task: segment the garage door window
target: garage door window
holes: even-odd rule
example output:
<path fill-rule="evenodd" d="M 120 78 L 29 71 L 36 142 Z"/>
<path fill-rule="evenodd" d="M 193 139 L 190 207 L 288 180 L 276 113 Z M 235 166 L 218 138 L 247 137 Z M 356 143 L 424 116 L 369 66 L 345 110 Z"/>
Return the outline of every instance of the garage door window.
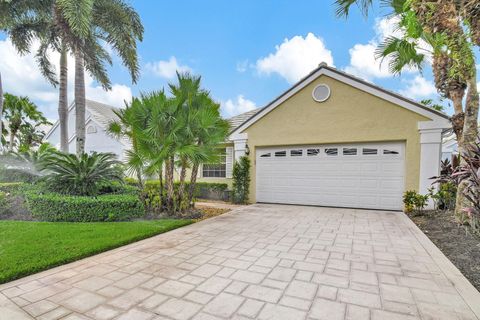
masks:
<path fill-rule="evenodd" d="M 337 156 L 338 154 L 338 149 L 336 148 L 326 148 L 325 150 L 325 154 L 328 156 Z"/>
<path fill-rule="evenodd" d="M 307 149 L 307 156 L 315 156 L 319 154 L 320 153 L 320 149 Z"/>
<path fill-rule="evenodd" d="M 303 150 L 299 149 L 297 150 L 291 150 L 290 152 L 290 156 L 294 157 L 295 156 L 302 156 L 303 154 Z"/>
<path fill-rule="evenodd" d="M 399 153 L 398 151 L 389 149 L 384 149 L 383 152 L 384 155 L 398 155 Z"/>
<path fill-rule="evenodd" d="M 267 157 L 271 157 L 271 153 L 263 153 L 265 154 L 261 154 L 260 157 L 264 158 Z"/>
<path fill-rule="evenodd" d="M 275 153 L 275 157 L 286 157 L 286 151 L 278 151 L 276 152 Z"/>
<path fill-rule="evenodd" d="M 378 150 L 373 148 L 363 148 L 362 153 L 364 155 L 376 155 L 378 154 Z"/>
<path fill-rule="evenodd" d="M 355 148 L 343 148 L 343 155 L 347 155 L 348 156 L 353 155 L 357 155 L 357 149 Z"/>

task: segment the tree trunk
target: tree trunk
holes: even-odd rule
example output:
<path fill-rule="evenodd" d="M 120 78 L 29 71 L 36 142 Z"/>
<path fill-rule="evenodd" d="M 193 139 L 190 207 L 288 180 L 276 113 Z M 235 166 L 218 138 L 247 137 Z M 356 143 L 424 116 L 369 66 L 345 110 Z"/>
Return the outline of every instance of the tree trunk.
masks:
<path fill-rule="evenodd" d="M 186 172 L 187 170 L 186 165 L 182 160 L 182 165 L 180 173 L 179 181 L 178 200 L 178 207 L 182 209 L 183 210 L 184 208 L 182 204 L 183 200 L 184 202 L 185 184 Z"/>
<path fill-rule="evenodd" d="M 464 127 L 462 140 L 463 144 L 463 153 L 468 152 L 470 147 L 476 143 L 478 138 L 478 124 L 477 122 L 479 110 L 479 96 L 476 81 L 476 71 L 474 67 L 472 76 L 469 80 L 466 98 Z M 467 181 L 462 181 L 457 188 L 457 193 L 455 211 L 456 218 L 465 223 L 465 214 L 464 209 L 468 207 L 470 204 L 464 195 L 465 190 L 467 185 Z M 464 164 L 465 160 L 460 156 L 460 164 Z"/>
<path fill-rule="evenodd" d="M 192 169 L 189 188 L 188 193 L 188 204 L 191 205 L 193 204 L 193 198 L 195 193 L 195 189 L 198 172 L 199 168 L 199 164 L 194 164 L 192 168 Z"/>
<path fill-rule="evenodd" d="M 3 133 L 3 95 L 3 88 L 2 84 L 1 73 L 0 74 L 0 152 L 4 151 L 3 150 L 3 145 L 2 141 Z"/>
<path fill-rule="evenodd" d="M 166 181 L 165 181 L 167 193 L 166 205 L 168 210 L 170 214 L 174 214 L 175 213 L 174 192 L 174 160 L 173 158 L 166 160 L 166 169 L 165 167 L 166 175 Z"/>
<path fill-rule="evenodd" d="M 85 110 L 86 106 L 85 89 L 84 66 L 83 56 L 81 52 L 77 50 L 75 53 L 75 108 L 76 120 L 75 124 L 76 128 L 76 152 L 78 156 L 82 155 L 85 151 Z"/>
<path fill-rule="evenodd" d="M 59 102 L 58 109 L 60 132 L 60 150 L 65 153 L 69 153 L 68 128 L 68 92 L 67 94 L 68 79 L 67 51 L 64 44 L 62 47 L 60 58 L 60 72 L 59 95 Z"/>

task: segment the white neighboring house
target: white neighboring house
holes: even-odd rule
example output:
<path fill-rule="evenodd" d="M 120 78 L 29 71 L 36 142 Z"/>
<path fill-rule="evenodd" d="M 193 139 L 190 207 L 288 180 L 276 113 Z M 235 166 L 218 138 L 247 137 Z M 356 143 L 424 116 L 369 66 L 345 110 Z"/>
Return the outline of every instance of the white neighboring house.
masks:
<path fill-rule="evenodd" d="M 98 152 L 110 152 L 116 154 L 119 160 L 125 159 L 125 151 L 130 148 L 129 140 L 123 139 L 116 139 L 107 133 L 108 124 L 118 119 L 114 111 L 119 109 L 112 106 L 90 100 L 86 100 L 86 135 L 85 150 L 87 153 Z M 71 103 L 68 111 L 69 153 L 75 153 L 76 145 L 75 116 L 75 104 Z M 57 121 L 48 132 L 45 137 L 45 140 L 57 148 L 60 149 L 60 130 L 59 121 Z"/>

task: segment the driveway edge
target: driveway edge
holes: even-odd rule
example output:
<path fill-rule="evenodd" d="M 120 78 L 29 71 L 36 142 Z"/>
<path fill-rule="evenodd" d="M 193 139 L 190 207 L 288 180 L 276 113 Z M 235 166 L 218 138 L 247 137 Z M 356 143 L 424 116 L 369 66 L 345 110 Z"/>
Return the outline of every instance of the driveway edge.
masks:
<path fill-rule="evenodd" d="M 2 319 L 15 320 L 25 320 L 34 319 L 30 316 L 14 303 L 4 295 L 0 292 L 0 316 Z"/>
<path fill-rule="evenodd" d="M 443 253 L 418 227 L 405 213 L 401 213 L 403 219 L 413 234 L 429 254 L 445 275 L 452 283 L 460 295 L 468 305 L 477 318 L 480 319 L 480 293 L 468 280 L 460 271 Z"/>

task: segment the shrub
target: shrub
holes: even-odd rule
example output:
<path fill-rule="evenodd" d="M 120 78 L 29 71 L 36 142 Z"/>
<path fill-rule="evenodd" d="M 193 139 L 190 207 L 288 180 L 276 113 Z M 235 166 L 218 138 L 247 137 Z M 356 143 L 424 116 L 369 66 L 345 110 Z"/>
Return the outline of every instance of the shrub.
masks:
<path fill-rule="evenodd" d="M 0 183 L 0 191 L 7 193 L 15 193 L 22 189 L 22 188 L 25 184 L 21 182 L 9 182 L 7 183 Z"/>
<path fill-rule="evenodd" d="M 225 194 L 228 189 L 228 185 L 224 183 L 197 182 L 195 185 L 194 197 L 199 198 L 207 198 L 211 197 L 218 200 L 226 200 Z M 149 180 L 145 182 L 143 192 L 142 194 L 145 201 L 146 206 L 151 210 L 160 210 L 160 196 L 159 192 L 160 188 L 160 182 L 157 180 Z M 178 190 L 179 184 L 177 181 L 174 185 L 175 190 Z M 188 190 L 190 183 L 186 181 L 185 189 Z M 164 188 L 164 192 L 163 196 L 166 196 L 166 191 Z"/>
<path fill-rule="evenodd" d="M 68 196 L 56 193 L 40 193 L 35 190 L 31 190 L 25 193 L 28 207 L 34 217 L 41 220 L 50 221 L 90 222 L 95 221 L 124 221 L 142 217 L 144 214 L 144 208 L 137 195 L 133 194 L 115 194 L 101 195 L 96 197 L 80 196 Z"/>
<path fill-rule="evenodd" d="M 123 183 L 123 173 L 120 167 L 120 162 L 116 160 L 116 156 L 112 153 L 94 153 L 90 155 L 85 153 L 81 156 L 77 156 L 73 154 L 66 154 L 59 152 L 55 152 L 43 162 L 43 167 L 48 173 L 45 178 L 47 185 L 51 191 L 71 195 L 98 195 L 102 186 L 113 181 Z"/>
<path fill-rule="evenodd" d="M 405 212 L 409 213 L 414 212 L 418 214 L 422 214 L 425 207 L 426 207 L 429 197 L 429 195 L 422 195 L 413 190 L 410 190 L 405 192 L 403 198 L 404 208 Z"/>
<path fill-rule="evenodd" d="M 0 191 L 0 216 L 8 214 L 9 210 L 9 206 L 7 196 L 8 195 L 4 192 Z"/>
<path fill-rule="evenodd" d="M 455 207 L 457 188 L 456 184 L 452 182 L 440 183 L 438 190 L 433 187 L 429 189 L 429 194 L 430 198 L 434 201 L 436 208 L 442 210 L 453 210 Z"/>
<path fill-rule="evenodd" d="M 232 199 L 234 203 L 239 203 L 241 204 L 248 203 L 249 192 L 250 178 L 250 160 L 247 156 L 243 156 L 234 164 L 233 169 L 233 174 Z"/>

